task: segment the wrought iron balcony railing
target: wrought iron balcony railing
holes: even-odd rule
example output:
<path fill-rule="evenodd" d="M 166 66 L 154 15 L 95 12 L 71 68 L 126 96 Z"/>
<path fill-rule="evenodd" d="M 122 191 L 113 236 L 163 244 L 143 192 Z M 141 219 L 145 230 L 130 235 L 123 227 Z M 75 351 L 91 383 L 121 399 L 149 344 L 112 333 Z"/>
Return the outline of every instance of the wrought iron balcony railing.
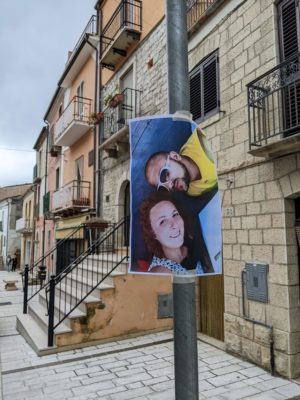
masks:
<path fill-rule="evenodd" d="M 113 43 L 115 38 L 120 31 L 124 28 L 130 29 L 134 32 L 140 32 L 142 28 L 142 2 L 139 0 L 123 0 L 119 5 L 106 25 L 103 30 L 101 34 L 101 49 L 102 55 L 109 46 Z"/>
<path fill-rule="evenodd" d="M 127 124 L 129 119 L 134 118 L 140 115 L 140 99 L 141 91 L 129 88 L 126 88 L 122 93 L 122 99 L 119 104 L 116 105 L 116 107 L 109 107 L 104 110 L 104 137 L 107 138 L 117 132 Z"/>
<path fill-rule="evenodd" d="M 89 181 L 83 181 L 73 180 L 61 188 L 57 190 L 53 193 L 52 206 L 52 212 L 54 213 L 62 210 L 71 209 L 86 208 L 90 206 L 90 187 L 91 185 Z"/>
<path fill-rule="evenodd" d="M 82 42 L 82 41 L 86 34 L 87 35 L 96 35 L 98 34 L 97 25 L 97 19 L 96 15 L 93 15 L 90 19 L 82 33 L 73 50 L 70 57 L 69 58 L 66 65 L 68 65 Z"/>
<path fill-rule="evenodd" d="M 300 132 L 300 52 L 256 79 L 247 85 L 248 95 L 248 109 L 249 139 L 250 151 L 261 147 L 270 145 L 282 141 L 289 136 L 293 136 Z"/>
<path fill-rule="evenodd" d="M 73 144 L 75 138 L 77 139 L 83 134 L 84 134 L 89 127 L 92 100 L 91 99 L 78 96 L 74 96 L 74 97 L 67 106 L 60 117 L 57 121 L 54 128 L 54 144 L 59 145 L 69 145 Z M 74 132 L 70 132 L 70 137 L 66 137 L 66 141 L 61 138 L 69 129 L 71 127 L 72 123 L 76 125 L 76 135 Z"/>
<path fill-rule="evenodd" d="M 201 17 L 217 0 L 188 0 L 186 1 L 187 7 L 187 28 L 189 32 L 193 26 L 199 21 Z"/>

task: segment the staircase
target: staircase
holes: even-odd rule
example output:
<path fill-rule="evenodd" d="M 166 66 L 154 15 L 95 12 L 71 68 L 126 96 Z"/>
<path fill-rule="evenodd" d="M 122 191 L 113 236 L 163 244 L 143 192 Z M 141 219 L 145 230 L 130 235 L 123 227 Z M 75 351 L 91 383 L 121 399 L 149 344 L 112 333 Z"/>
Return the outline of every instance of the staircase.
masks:
<path fill-rule="evenodd" d="M 128 266 L 128 246 L 123 246 L 128 236 L 128 220 L 125 219 L 117 224 L 109 225 L 100 233 L 91 230 L 91 226 L 84 224 L 71 233 L 67 239 L 74 239 L 76 234 L 85 239 L 85 244 L 77 258 L 64 268 L 60 273 L 55 276 L 44 271 L 55 253 L 64 254 L 56 248 L 51 250 L 31 268 L 26 267 L 24 279 L 24 301 L 23 314 L 17 316 L 17 329 L 32 347 L 38 355 L 43 355 L 80 347 L 104 340 L 166 329 L 170 329 L 172 322 L 170 318 L 159 319 L 157 307 L 159 295 L 171 293 L 171 280 L 152 275 L 147 277 L 127 274 Z M 57 246 L 63 246 L 65 238 Z M 46 276 L 46 281 L 43 281 L 43 272 Z M 41 271 L 37 272 L 38 264 Z"/>
<path fill-rule="evenodd" d="M 39 356 L 52 353 L 74 347 L 83 342 L 88 342 L 95 339 L 90 334 L 89 329 L 89 321 L 96 312 L 105 308 L 105 299 L 114 294 L 116 287 L 115 278 L 127 275 L 127 261 L 124 260 L 124 250 L 122 249 L 114 253 L 105 253 L 98 255 L 91 255 L 76 268 L 76 273 L 74 270 L 56 290 L 54 305 L 54 327 L 66 312 L 78 304 L 74 309 L 54 330 L 54 346 L 48 346 L 48 330 L 49 316 L 48 312 L 49 294 L 45 289 L 39 292 L 36 299 L 28 304 L 28 314 L 17 315 L 17 329 L 36 352 Z M 123 260 L 116 269 L 112 271 L 109 275 L 102 283 L 98 284 L 107 273 L 107 270 L 98 271 L 96 266 L 92 269 L 87 267 L 92 263 L 93 265 L 109 261 L 108 265 L 108 271 L 116 264 Z M 79 301 L 84 297 L 86 298 L 81 302 Z M 101 335 L 97 339 L 101 339 Z"/>

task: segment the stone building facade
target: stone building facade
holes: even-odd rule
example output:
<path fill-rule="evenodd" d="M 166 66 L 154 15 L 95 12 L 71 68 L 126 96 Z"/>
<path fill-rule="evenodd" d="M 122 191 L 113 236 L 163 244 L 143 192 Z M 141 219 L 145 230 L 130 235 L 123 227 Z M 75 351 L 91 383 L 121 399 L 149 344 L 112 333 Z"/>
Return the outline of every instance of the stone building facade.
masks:
<path fill-rule="evenodd" d="M 219 112 L 199 124 L 205 131 L 215 155 L 218 169 L 219 183 L 222 193 L 223 223 L 223 256 L 225 309 L 224 320 L 225 342 L 227 350 L 238 354 L 268 369 L 274 361 L 276 371 L 285 376 L 294 377 L 300 375 L 300 341 L 299 264 L 298 254 L 299 250 L 295 231 L 296 209 L 299 205 L 300 187 L 300 157 L 297 133 L 293 133 L 295 142 L 284 154 L 280 149 L 284 135 L 279 136 L 276 152 L 261 154 L 250 151 L 249 126 L 252 116 L 248 101 L 246 85 L 270 71 L 270 81 L 282 59 L 280 53 L 279 16 L 280 6 L 292 6 L 290 2 L 281 2 L 249 0 L 225 2 L 214 12 L 197 33 L 190 38 L 189 64 L 191 69 L 212 52 L 217 51 L 219 60 Z M 246 263 L 252 264 L 267 265 L 267 297 L 265 301 L 250 300 L 247 292 L 249 283 L 244 278 Z M 275 82 L 269 91 L 278 89 Z M 263 142 L 262 148 L 269 143 Z"/>
<path fill-rule="evenodd" d="M 128 70 L 132 69 L 134 86 L 140 93 L 140 108 L 137 116 L 144 116 L 149 115 L 162 114 L 167 112 L 167 64 L 166 53 L 165 20 L 163 19 L 151 33 L 145 38 L 143 42 L 106 84 L 103 89 L 102 98 L 105 99 L 105 96 L 113 90 L 113 88 L 119 85 L 120 79 Z M 103 216 L 107 219 L 117 221 L 123 216 L 122 210 L 124 206 L 124 189 L 129 181 L 129 151 L 125 151 L 122 155 L 116 158 L 110 158 L 104 150 L 103 157 L 103 166 L 102 170 L 104 183 L 103 188 Z M 153 61 L 153 67 L 148 67 L 149 59 Z"/>

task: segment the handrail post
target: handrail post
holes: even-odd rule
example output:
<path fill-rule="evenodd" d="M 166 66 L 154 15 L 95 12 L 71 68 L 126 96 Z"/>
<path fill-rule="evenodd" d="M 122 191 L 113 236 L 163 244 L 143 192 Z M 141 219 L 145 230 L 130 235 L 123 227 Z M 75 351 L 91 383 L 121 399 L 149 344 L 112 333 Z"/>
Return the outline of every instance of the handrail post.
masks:
<path fill-rule="evenodd" d="M 55 294 L 55 275 L 51 275 L 49 291 L 50 291 L 49 300 L 48 321 L 48 346 L 51 347 L 53 346 L 54 338 L 54 328 L 53 330 L 54 324 L 54 314 Z"/>
<path fill-rule="evenodd" d="M 129 216 L 126 216 L 125 221 L 125 225 L 126 239 L 125 237 L 126 243 L 126 258 L 128 261 L 129 255 L 129 248 L 130 236 L 129 238 L 130 234 L 130 229 L 129 231 L 130 227 L 129 225 L 130 223 Z"/>
<path fill-rule="evenodd" d="M 28 290 L 28 286 L 29 270 L 29 266 L 27 263 L 25 266 L 24 275 L 24 279 L 23 294 L 24 292 L 23 299 L 23 314 L 27 314 L 27 308 Z"/>

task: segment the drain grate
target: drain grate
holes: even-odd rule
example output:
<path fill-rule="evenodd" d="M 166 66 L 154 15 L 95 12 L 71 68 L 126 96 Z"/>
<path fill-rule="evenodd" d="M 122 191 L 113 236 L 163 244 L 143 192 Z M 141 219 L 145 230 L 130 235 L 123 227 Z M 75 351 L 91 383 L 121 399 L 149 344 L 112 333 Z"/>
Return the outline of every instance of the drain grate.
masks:
<path fill-rule="evenodd" d="M 0 302 L 0 306 L 9 305 L 13 304 L 10 302 Z"/>

